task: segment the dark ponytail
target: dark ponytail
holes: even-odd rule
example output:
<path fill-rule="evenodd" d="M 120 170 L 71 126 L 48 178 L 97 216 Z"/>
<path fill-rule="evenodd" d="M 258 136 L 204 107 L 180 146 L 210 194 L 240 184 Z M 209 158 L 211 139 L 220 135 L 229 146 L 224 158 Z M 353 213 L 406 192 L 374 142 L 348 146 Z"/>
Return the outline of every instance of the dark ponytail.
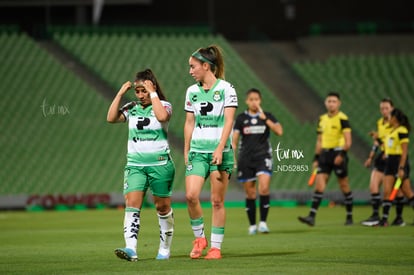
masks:
<path fill-rule="evenodd" d="M 149 80 L 155 85 L 156 91 L 160 100 L 166 100 L 166 98 L 162 91 L 162 89 L 158 82 L 158 81 L 155 76 L 151 69 L 148 68 L 143 71 L 141 71 L 136 74 L 136 78 L 135 81 L 140 81 Z"/>
<path fill-rule="evenodd" d="M 410 133 L 411 127 L 411 126 L 409 122 L 408 118 L 401 110 L 396 108 L 397 109 L 393 109 L 392 113 L 391 111 L 391 116 L 396 118 L 400 125 L 405 126 Z"/>

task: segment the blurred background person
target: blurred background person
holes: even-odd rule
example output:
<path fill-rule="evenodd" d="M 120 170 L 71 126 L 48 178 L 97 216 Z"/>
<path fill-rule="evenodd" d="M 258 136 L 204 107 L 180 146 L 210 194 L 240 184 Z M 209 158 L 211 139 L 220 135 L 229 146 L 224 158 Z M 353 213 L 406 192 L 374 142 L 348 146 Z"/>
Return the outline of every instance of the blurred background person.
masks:
<path fill-rule="evenodd" d="M 247 110 L 237 116 L 233 130 L 233 137 L 232 144 L 235 152 L 238 172 L 237 177 L 239 182 L 243 184 L 246 196 L 245 204 L 248 220 L 250 225 L 248 231 L 250 235 L 254 234 L 258 231 L 262 233 L 268 233 L 269 229 L 266 223 L 270 206 L 270 184 L 273 168 L 272 147 L 269 138 L 271 131 L 280 137 L 283 133 L 283 127 L 276 118 L 271 113 L 263 111 L 261 107 L 261 94 L 258 89 L 252 88 L 246 92 L 246 100 Z M 258 227 L 256 224 L 256 181 L 258 186 L 260 213 L 260 221 Z M 238 155 L 236 153 L 238 147 Z"/>
<path fill-rule="evenodd" d="M 315 157 L 313 167 L 317 167 L 317 171 L 315 187 L 311 208 L 308 216 L 304 217 L 298 217 L 299 221 L 310 226 L 314 226 L 316 214 L 322 200 L 324 191 L 328 182 L 332 169 L 337 177 L 340 188 L 343 193 L 345 198 L 346 216 L 345 225 L 353 225 L 353 197 L 348 178 L 348 159 L 347 152 L 350 148 L 352 143 L 351 128 L 348 118 L 340 109 L 341 104 L 340 95 L 335 92 L 329 92 L 325 100 L 326 113 L 320 116 L 317 131 L 317 139 L 315 149 Z"/>
<path fill-rule="evenodd" d="M 365 220 L 361 222 L 362 225 L 371 226 L 378 224 L 380 220 L 379 211 L 381 204 L 381 200 L 380 187 L 382 183 L 384 175 L 385 165 L 384 145 L 386 136 L 389 134 L 392 129 L 390 125 L 390 116 L 394 106 L 392 100 L 388 98 L 383 98 L 380 103 L 380 112 L 382 116 L 377 122 L 377 127 L 376 131 L 369 132 L 373 139 L 373 145 L 368 157 L 364 164 L 367 168 L 373 165 L 370 177 L 370 183 L 369 188 L 370 188 L 372 212 L 371 216 Z"/>
<path fill-rule="evenodd" d="M 383 209 L 382 217 L 378 225 L 383 227 L 388 226 L 388 222 L 389 212 L 392 205 L 392 201 L 389 198 L 395 183 L 398 178 L 403 182 L 396 198 L 397 206 L 397 215 L 392 224 L 399 226 L 404 226 L 405 224 L 402 217 L 403 205 L 403 193 L 409 200 L 410 205 L 414 205 L 414 194 L 411 188 L 409 179 L 410 173 L 410 168 L 408 156 L 409 133 L 411 128 L 408 118 L 400 109 L 394 109 L 391 113 L 390 123 L 391 129 L 390 133 L 386 136 L 384 145 L 385 149 L 386 162 L 384 174 L 384 191 L 383 198 L 384 198 L 382 207 Z"/>

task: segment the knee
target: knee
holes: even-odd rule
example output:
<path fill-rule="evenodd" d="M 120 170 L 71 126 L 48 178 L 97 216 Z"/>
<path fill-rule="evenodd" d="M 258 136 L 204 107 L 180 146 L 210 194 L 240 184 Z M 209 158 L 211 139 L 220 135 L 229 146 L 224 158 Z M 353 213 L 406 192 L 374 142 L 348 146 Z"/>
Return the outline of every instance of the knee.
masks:
<path fill-rule="evenodd" d="M 186 193 L 186 198 L 187 204 L 192 205 L 197 204 L 199 200 L 198 196 L 194 195 L 196 194 L 190 193 Z"/>
<path fill-rule="evenodd" d="M 251 190 L 246 190 L 246 197 L 249 199 L 255 199 L 256 197 L 256 190 L 254 189 L 249 189 Z"/>
<path fill-rule="evenodd" d="M 161 203 L 157 205 L 156 206 L 156 210 L 158 214 L 163 216 L 168 214 L 170 212 L 170 208 L 171 209 L 169 204 L 165 203 Z"/>
<path fill-rule="evenodd" d="M 224 198 L 217 196 L 213 196 L 211 199 L 212 208 L 217 210 L 218 209 L 224 208 Z"/>
<path fill-rule="evenodd" d="M 262 195 L 269 195 L 270 193 L 270 188 L 268 187 L 263 187 L 259 188 L 259 194 Z"/>
<path fill-rule="evenodd" d="M 140 208 L 141 207 L 140 202 L 140 200 L 139 199 L 131 198 L 125 198 L 125 203 L 126 207 Z"/>

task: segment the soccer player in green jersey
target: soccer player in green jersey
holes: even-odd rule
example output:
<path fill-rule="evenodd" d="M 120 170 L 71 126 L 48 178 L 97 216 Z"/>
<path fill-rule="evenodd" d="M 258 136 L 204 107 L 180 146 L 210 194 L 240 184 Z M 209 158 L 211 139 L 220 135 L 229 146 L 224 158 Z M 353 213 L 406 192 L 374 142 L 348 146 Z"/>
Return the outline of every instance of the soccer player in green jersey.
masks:
<path fill-rule="evenodd" d="M 191 225 L 195 238 L 190 256 L 193 260 L 201 257 L 203 251 L 208 245 L 204 230 L 203 212 L 200 203 L 200 194 L 207 177 L 210 175 L 212 213 L 211 246 L 204 259 L 221 259 L 221 245 L 223 241 L 226 216 L 224 205 L 225 196 L 229 180 L 234 164 L 234 158 L 230 137 L 233 125 L 235 112 L 238 104 L 236 91 L 230 83 L 224 80 L 224 62 L 221 50 L 218 46 L 213 45 L 208 47 L 199 49 L 193 53 L 189 59 L 189 73 L 197 83 L 187 88 L 185 103 L 186 118 L 184 128 L 184 152 L 186 168 L 186 197 Z"/>
<path fill-rule="evenodd" d="M 158 216 L 160 231 L 160 242 L 157 259 L 161 260 L 170 258 L 170 248 L 173 235 L 174 220 L 171 205 L 171 197 L 175 168 L 170 156 L 170 151 L 167 139 L 168 122 L 172 114 L 171 104 L 167 101 L 155 76 L 149 68 L 137 73 L 134 83 L 128 81 L 123 84 L 109 108 L 106 120 L 111 123 L 128 122 L 129 128 L 127 162 L 124 175 L 124 192 L 125 199 L 124 236 L 126 247 L 116 249 L 115 253 L 119 258 L 131 261 L 137 261 L 138 257 L 136 252 L 138 236 L 140 228 L 140 213 L 146 191 L 150 188 L 153 195 L 155 205 Z M 133 87 L 138 101 L 131 102 L 120 108 L 120 102 L 125 93 Z"/>

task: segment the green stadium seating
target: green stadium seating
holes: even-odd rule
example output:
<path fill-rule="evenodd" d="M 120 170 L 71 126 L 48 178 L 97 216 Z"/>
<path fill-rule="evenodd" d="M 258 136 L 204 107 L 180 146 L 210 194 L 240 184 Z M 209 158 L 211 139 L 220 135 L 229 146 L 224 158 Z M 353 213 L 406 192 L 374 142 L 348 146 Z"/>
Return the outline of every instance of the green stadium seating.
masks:
<path fill-rule="evenodd" d="M 65 68 L 32 40 L 24 34 L 16 33 L 0 33 L 0 41 L 2 48 L 0 55 L 2 62 L 2 79 L 0 86 L 3 97 L 0 104 L 2 114 L 1 157 L 2 168 L 0 172 L 1 183 L 0 194 L 71 194 L 111 192 L 122 190 L 123 175 L 114 171 L 122 171 L 122 162 L 125 158 L 125 131 L 121 127 L 109 126 L 106 122 L 106 113 L 109 102 Z"/>
<path fill-rule="evenodd" d="M 188 58 L 195 49 L 215 43 L 219 45 L 224 49 L 226 68 L 226 77 L 237 89 L 241 107 L 237 112 L 242 112 L 244 108 L 244 92 L 251 87 L 257 87 L 263 91 L 263 104 L 265 109 L 271 111 L 278 117 L 285 127 L 285 135 L 281 138 L 272 137 L 271 141 L 274 147 L 280 142 L 285 149 L 302 149 L 305 153 L 305 159 L 284 161 L 280 163 L 275 162 L 275 166 L 279 164 L 289 164 L 310 165 L 313 155 L 315 133 L 314 125 L 300 123 L 275 97 L 272 93 L 246 64 L 226 40 L 221 35 L 203 34 L 178 34 L 174 32 L 154 33 L 147 32 L 143 33 L 138 32 L 134 35 L 126 34 L 111 34 L 91 31 L 80 34 L 76 32 L 69 31 L 52 32 L 53 39 L 74 56 L 112 86 L 115 94 L 124 81 L 133 79 L 135 72 L 144 68 L 149 67 L 154 70 L 175 110 L 171 123 L 170 132 L 178 138 L 183 138 L 182 128 L 184 121 L 183 105 L 186 88 L 194 82 L 188 74 Z M 273 179 L 275 189 L 284 190 L 298 190 L 306 188 L 306 183 L 309 172 L 286 172 L 284 173 L 276 173 Z M 352 168 L 360 172 L 356 175 L 361 183 L 361 189 L 365 189 L 363 178 L 368 175 L 359 162 L 355 161 Z M 183 171 L 177 171 L 178 180 L 176 185 L 177 189 L 183 189 Z M 334 184 L 328 188 L 335 189 Z M 179 158 L 176 163 L 182 162 Z M 133 100 L 133 95 L 129 98 Z"/>
<path fill-rule="evenodd" d="M 109 125 L 105 120 L 109 101 L 94 90 L 56 60 L 27 35 L 9 30 L 0 33 L 0 41 L 2 48 L 0 52 L 2 80 L 0 88 L 4 97 L 0 104 L 4 134 L 0 135 L 3 167 L 0 171 L 0 194 L 74 194 L 112 192 L 120 193 L 122 186 L 122 171 L 125 163 L 126 133 L 125 125 Z M 183 112 L 185 89 L 194 82 L 188 72 L 188 57 L 195 49 L 215 43 L 224 49 L 226 68 L 226 78 L 235 86 L 239 96 L 240 106 L 238 113 L 244 110 L 244 92 L 251 87 L 258 87 L 263 93 L 263 108 L 275 114 L 284 126 L 285 134 L 280 138 L 272 136 L 271 142 L 275 150 L 278 143 L 286 150 L 300 150 L 304 152 L 305 159 L 275 160 L 275 169 L 280 165 L 303 165 L 309 169 L 312 160 L 315 136 L 315 126 L 308 123 L 302 124 L 292 115 L 248 66 L 226 40 L 221 36 L 204 32 L 198 33 L 187 30 L 182 33 L 176 30 L 152 32 L 128 28 L 117 31 L 113 29 L 95 30 L 88 28 L 58 28 L 50 33 L 52 38 L 77 59 L 114 88 L 114 95 L 125 80 L 133 80 L 136 71 L 149 67 L 154 70 L 169 100 L 174 105 L 174 113 L 170 126 L 170 133 L 177 141 L 183 138 L 184 110 Z M 287 190 L 307 190 L 307 179 L 311 171 L 275 172 L 272 182 L 272 189 L 276 191 Z M 177 169 L 174 190 L 184 190 L 184 167 L 181 144 L 172 144 L 172 153 Z M 351 155 L 351 168 L 356 189 L 366 189 L 368 173 Z M 317 85 L 325 88 L 328 84 L 324 76 L 319 76 Z M 233 179 L 230 189 L 242 189 Z M 337 190 L 336 184 L 330 184 L 327 190 Z M 324 73 L 324 64 L 319 64 L 319 70 Z M 410 74 L 410 67 L 403 75 Z M 304 73 L 312 77 L 312 71 Z M 63 114 L 66 109 L 70 112 Z M 305 65 L 311 67 L 313 63 Z"/>
<path fill-rule="evenodd" d="M 394 101 L 395 106 L 403 110 L 409 117 L 412 121 L 412 107 L 414 103 L 414 54 L 393 54 L 389 55 L 341 55 L 333 56 L 322 62 L 298 62 L 293 64 L 293 68 L 322 99 L 326 95 L 327 91 L 334 90 L 340 92 L 343 103 L 343 109 L 349 116 L 355 133 L 365 140 L 368 144 L 372 142 L 367 133 L 376 128 L 376 120 L 380 117 L 379 108 L 379 103 L 382 98 L 389 97 Z M 410 154 L 414 155 L 414 147 L 410 146 Z"/>

